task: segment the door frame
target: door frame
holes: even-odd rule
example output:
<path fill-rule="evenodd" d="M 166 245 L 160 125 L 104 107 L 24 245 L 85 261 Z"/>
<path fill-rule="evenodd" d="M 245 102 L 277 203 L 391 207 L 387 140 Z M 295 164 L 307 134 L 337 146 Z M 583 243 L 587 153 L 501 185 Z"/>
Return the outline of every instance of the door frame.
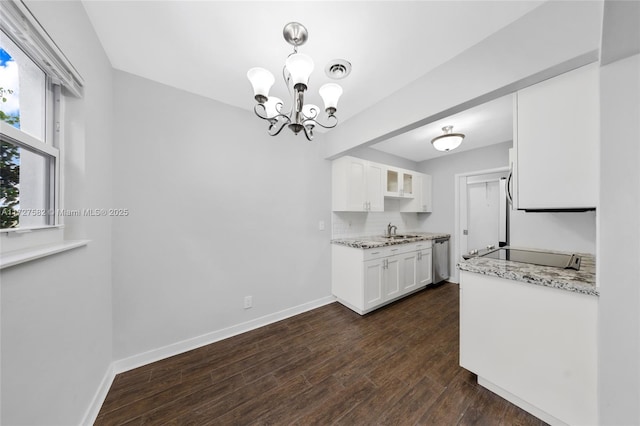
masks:
<path fill-rule="evenodd" d="M 454 200 L 455 204 L 454 211 L 454 231 L 453 246 L 454 260 L 453 264 L 457 264 L 461 258 L 462 254 L 461 250 L 463 238 L 466 238 L 463 234 L 462 220 L 467 218 L 467 204 L 466 181 L 468 177 L 476 176 L 495 173 L 509 172 L 510 168 L 507 166 L 456 174 L 454 176 L 454 183 L 455 191 Z M 459 271 L 456 266 L 453 277 L 454 282 L 459 282 Z"/>

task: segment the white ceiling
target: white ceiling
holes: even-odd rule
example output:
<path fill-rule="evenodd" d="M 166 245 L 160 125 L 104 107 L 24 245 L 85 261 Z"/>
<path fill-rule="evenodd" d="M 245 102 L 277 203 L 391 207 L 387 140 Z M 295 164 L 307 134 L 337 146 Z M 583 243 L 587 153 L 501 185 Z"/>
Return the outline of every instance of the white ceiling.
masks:
<path fill-rule="evenodd" d="M 386 140 L 372 146 L 372 148 L 418 162 L 442 156 L 474 149 L 512 140 L 513 130 L 513 95 L 508 95 L 456 114 Z M 442 128 L 448 125 L 453 125 L 453 132 L 466 134 L 461 146 L 450 152 L 441 152 L 434 149 L 431 144 L 431 140 L 435 137 L 443 134 Z"/>
<path fill-rule="evenodd" d="M 253 108 L 253 94 L 245 73 L 250 67 L 260 66 L 268 69 L 277 77 L 271 95 L 286 99 L 286 88 L 280 77 L 284 61 L 293 48 L 282 38 L 282 29 L 288 21 L 302 22 L 309 29 L 309 41 L 298 50 L 310 55 L 316 63 L 305 102 L 323 105 L 316 89 L 329 80 L 324 74 L 324 67 L 331 59 L 344 58 L 353 64 L 352 75 L 338 82 L 345 88 L 336 113 L 342 121 L 361 112 L 539 6 L 544 1 L 336 1 L 256 2 L 234 1 L 109 1 L 83 0 L 83 4 L 114 68 L 134 74 L 248 110 Z M 415 160 L 424 157 L 420 150 L 410 148 L 410 140 L 435 133 L 429 127 L 394 138 L 398 143 L 398 152 L 394 152 L 391 141 L 379 144 L 376 148 Z M 467 134 L 468 146 L 479 146 L 488 142 L 473 134 L 477 129 L 461 126 L 454 129 Z M 489 132 L 491 124 L 483 122 L 483 131 Z"/>

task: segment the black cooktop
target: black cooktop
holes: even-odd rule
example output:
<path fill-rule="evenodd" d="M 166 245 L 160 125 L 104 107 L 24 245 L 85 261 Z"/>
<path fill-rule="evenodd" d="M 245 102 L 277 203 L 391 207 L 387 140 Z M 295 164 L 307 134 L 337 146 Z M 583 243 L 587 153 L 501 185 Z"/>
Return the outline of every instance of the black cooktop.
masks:
<path fill-rule="evenodd" d="M 563 268 L 567 268 L 579 270 L 581 257 L 575 255 L 544 252 L 505 248 L 501 248 L 479 256 L 495 259 L 512 261 L 516 262 Z"/>

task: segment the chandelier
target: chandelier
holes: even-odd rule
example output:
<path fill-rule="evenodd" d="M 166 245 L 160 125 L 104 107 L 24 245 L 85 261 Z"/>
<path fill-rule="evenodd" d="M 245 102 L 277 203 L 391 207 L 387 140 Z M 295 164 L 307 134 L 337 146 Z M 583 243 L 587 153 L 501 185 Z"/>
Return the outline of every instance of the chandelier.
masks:
<path fill-rule="evenodd" d="M 439 151 L 449 151 L 454 149 L 461 145 L 465 135 L 461 133 L 452 133 L 453 126 L 446 126 L 442 128 L 444 134 L 439 136 L 435 137 L 431 142 L 435 149 Z"/>
<path fill-rule="evenodd" d="M 316 105 L 304 103 L 304 97 L 307 87 L 309 78 L 314 68 L 313 60 L 307 55 L 298 52 L 298 47 L 304 44 L 308 38 L 308 31 L 302 24 L 295 22 L 290 22 L 283 28 L 283 36 L 288 43 L 294 46 L 293 51 L 286 60 L 283 69 L 283 77 L 291 99 L 291 108 L 287 111 L 283 111 L 283 101 L 275 96 L 268 97 L 269 91 L 275 81 L 273 74 L 264 68 L 252 68 L 248 71 L 247 76 L 253 87 L 254 97 L 257 103 L 254 107 L 254 111 L 257 116 L 269 123 L 268 133 L 272 136 L 278 135 L 286 125 L 295 135 L 303 131 L 308 140 L 313 140 L 313 129 L 317 126 L 327 129 L 335 127 L 339 121 L 336 116 L 337 102 L 343 91 L 340 85 L 333 83 L 325 84 L 319 88 L 319 93 L 323 100 L 326 114 L 324 124 L 320 122 L 318 117 L 320 110 Z M 346 78 L 351 69 L 351 64 L 344 60 L 335 60 L 328 64 L 325 70 L 328 76 L 334 79 Z"/>

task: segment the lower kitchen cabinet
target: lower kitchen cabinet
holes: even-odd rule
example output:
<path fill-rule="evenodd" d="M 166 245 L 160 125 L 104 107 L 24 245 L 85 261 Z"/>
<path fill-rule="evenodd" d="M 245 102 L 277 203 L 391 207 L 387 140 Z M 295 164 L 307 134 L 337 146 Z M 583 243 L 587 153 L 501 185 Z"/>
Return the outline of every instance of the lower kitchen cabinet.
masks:
<path fill-rule="evenodd" d="M 396 256 L 371 260 L 364 262 L 364 279 L 363 283 L 364 291 L 364 301 L 363 310 L 370 310 L 382 304 L 387 300 L 392 299 L 400 295 L 401 269 L 401 260 Z"/>
<path fill-rule="evenodd" d="M 433 283 L 432 266 L 432 249 L 430 244 L 428 248 L 421 248 L 417 253 L 417 286 L 420 287 Z"/>
<path fill-rule="evenodd" d="M 597 425 L 597 297 L 569 291 L 463 271 L 460 271 L 460 366 L 478 375 L 478 383 L 552 425 Z"/>
<path fill-rule="evenodd" d="M 418 267 L 418 259 L 419 253 L 416 251 L 410 251 L 397 256 L 401 270 L 399 277 L 401 279 L 399 289 L 403 294 L 411 292 L 418 288 L 418 281 L 417 277 Z"/>
<path fill-rule="evenodd" d="M 402 244 L 372 249 L 360 249 L 337 245 L 332 245 L 332 292 L 339 302 L 360 314 L 364 314 L 418 290 L 431 283 L 431 241 L 422 241 L 417 243 Z"/>

